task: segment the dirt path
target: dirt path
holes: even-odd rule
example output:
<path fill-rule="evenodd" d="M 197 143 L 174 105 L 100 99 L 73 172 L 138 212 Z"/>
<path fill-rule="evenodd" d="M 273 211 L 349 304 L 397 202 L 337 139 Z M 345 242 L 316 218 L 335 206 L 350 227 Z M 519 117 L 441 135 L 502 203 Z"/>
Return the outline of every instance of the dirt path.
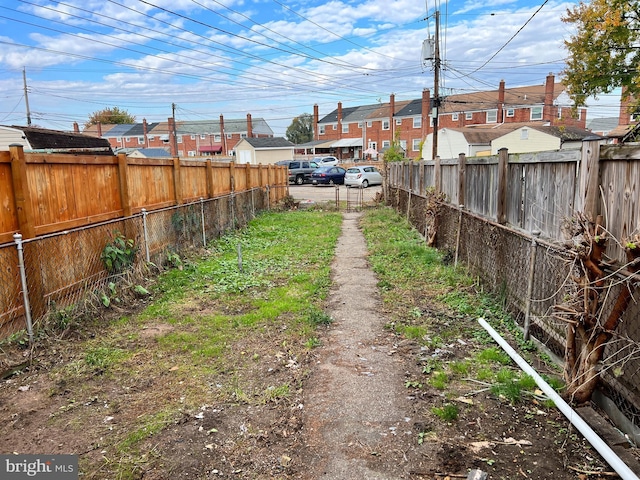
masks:
<path fill-rule="evenodd" d="M 330 297 L 329 312 L 334 320 L 321 348 L 317 365 L 305 388 L 304 423 L 307 437 L 309 478 L 336 479 L 379 479 L 406 478 L 409 474 L 402 469 L 408 462 L 405 452 L 411 442 L 416 443 L 416 434 L 413 430 L 412 407 L 403 384 L 405 376 L 395 354 L 397 347 L 394 336 L 384 329 L 385 319 L 379 314 L 380 305 L 375 276 L 368 263 L 364 236 L 358 227 L 359 213 L 345 213 L 341 235 L 332 267 L 333 285 Z M 415 459 L 411 466 L 416 467 Z"/>

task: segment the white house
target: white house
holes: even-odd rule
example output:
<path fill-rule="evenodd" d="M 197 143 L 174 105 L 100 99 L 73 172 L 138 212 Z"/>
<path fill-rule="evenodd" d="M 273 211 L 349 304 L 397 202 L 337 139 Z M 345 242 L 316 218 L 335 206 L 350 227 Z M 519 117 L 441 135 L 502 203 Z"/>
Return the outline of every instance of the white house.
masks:
<path fill-rule="evenodd" d="M 250 163 L 251 164 L 274 164 L 278 161 L 285 160 L 293 160 L 295 145 L 284 138 L 280 137 L 263 138 L 244 138 L 239 141 L 234 148 L 237 163 L 242 164 Z"/>

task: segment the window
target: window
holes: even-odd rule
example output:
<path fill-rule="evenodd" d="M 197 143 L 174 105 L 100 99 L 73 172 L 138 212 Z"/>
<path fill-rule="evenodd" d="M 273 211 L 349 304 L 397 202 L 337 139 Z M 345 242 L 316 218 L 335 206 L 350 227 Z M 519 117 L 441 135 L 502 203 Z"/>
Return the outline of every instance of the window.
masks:
<path fill-rule="evenodd" d="M 562 108 L 560 108 L 562 107 L 558 108 L 558 112 L 557 117 L 558 119 L 562 119 Z"/>
<path fill-rule="evenodd" d="M 119 142 L 123 141 L 122 140 L 122 137 L 116 137 L 116 141 Z"/>
<path fill-rule="evenodd" d="M 527 140 L 528 138 L 528 130 L 527 128 L 523 128 L 521 131 L 521 140 Z"/>
<path fill-rule="evenodd" d="M 152 141 L 156 138 L 152 135 L 148 136 L 149 141 Z"/>
<path fill-rule="evenodd" d="M 422 126 L 422 117 L 414 117 L 413 120 L 413 128 L 421 128 Z"/>
<path fill-rule="evenodd" d="M 457 113 L 453 113 L 452 116 L 452 121 L 458 121 L 459 119 L 459 114 Z"/>
<path fill-rule="evenodd" d="M 405 140 L 400 140 L 399 143 L 400 146 L 405 152 L 407 148 L 407 141 Z"/>
<path fill-rule="evenodd" d="M 333 124 L 333 126 L 332 126 L 334 131 L 337 130 L 337 124 Z"/>
<path fill-rule="evenodd" d="M 377 142 L 368 142 L 368 148 L 370 148 L 376 150 L 377 150 Z"/>
<path fill-rule="evenodd" d="M 221 136 L 220 134 L 216 134 L 214 137 L 214 141 L 216 142 L 220 142 L 221 140 Z"/>
<path fill-rule="evenodd" d="M 390 126 L 389 121 L 387 120 L 383 120 L 382 123 L 382 130 L 389 130 Z"/>
<path fill-rule="evenodd" d="M 390 146 L 390 141 L 386 140 L 385 139 L 382 143 L 382 148 L 389 148 Z"/>
<path fill-rule="evenodd" d="M 416 152 L 420 150 L 420 147 L 421 139 L 413 139 L 412 142 L 412 150 Z"/>
<path fill-rule="evenodd" d="M 241 133 L 240 137 L 243 138 L 247 138 L 247 133 Z"/>
<path fill-rule="evenodd" d="M 144 145 L 144 136 L 139 136 L 138 138 L 137 136 L 138 144 L 140 145 Z"/>
<path fill-rule="evenodd" d="M 402 125 L 402 119 L 396 119 L 396 125 Z"/>
<path fill-rule="evenodd" d="M 358 128 L 362 129 L 363 125 L 363 122 L 358 122 Z"/>
<path fill-rule="evenodd" d="M 227 133 L 226 136 L 227 139 L 231 139 L 233 138 L 233 134 L 229 133 Z"/>
<path fill-rule="evenodd" d="M 130 142 L 130 137 L 125 137 L 125 142 Z"/>
<path fill-rule="evenodd" d="M 177 142 L 178 144 L 182 143 L 183 139 L 182 135 L 178 135 L 177 138 Z"/>
<path fill-rule="evenodd" d="M 367 121 L 367 127 L 372 127 L 372 121 Z"/>
<path fill-rule="evenodd" d="M 473 118 L 473 113 L 469 112 L 465 114 L 465 119 L 468 120 L 472 120 Z"/>
<path fill-rule="evenodd" d="M 319 125 L 319 134 L 321 135 L 325 134 L 325 125 Z"/>
<path fill-rule="evenodd" d="M 190 136 L 191 140 L 195 140 L 196 139 L 196 135 L 194 134 L 193 134 Z"/>
<path fill-rule="evenodd" d="M 342 123 L 342 133 L 349 133 L 349 124 Z"/>
<path fill-rule="evenodd" d="M 429 127 L 433 127 L 434 125 L 434 118 L 430 116 L 429 119 Z"/>
<path fill-rule="evenodd" d="M 497 121 L 497 110 L 490 110 L 486 112 L 486 123 L 496 123 Z"/>
<path fill-rule="evenodd" d="M 506 111 L 506 116 L 509 117 L 514 117 L 515 115 L 515 109 L 513 108 L 508 108 Z"/>
<path fill-rule="evenodd" d="M 188 151 L 188 156 L 191 157 L 195 157 L 196 155 L 196 151 Z"/>
<path fill-rule="evenodd" d="M 207 137 L 207 135 L 205 134 L 201 134 L 200 137 L 201 140 L 205 140 Z"/>
<path fill-rule="evenodd" d="M 530 119 L 533 120 L 542 120 L 542 106 L 535 106 L 530 109 Z"/>

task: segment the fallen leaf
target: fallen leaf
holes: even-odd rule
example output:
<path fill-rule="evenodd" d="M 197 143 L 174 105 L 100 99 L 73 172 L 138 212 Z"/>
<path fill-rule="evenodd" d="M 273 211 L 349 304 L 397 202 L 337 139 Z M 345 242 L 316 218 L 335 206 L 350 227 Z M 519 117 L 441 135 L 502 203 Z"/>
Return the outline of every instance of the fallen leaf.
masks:
<path fill-rule="evenodd" d="M 491 442 L 487 441 L 481 441 L 479 442 L 472 442 L 469 446 L 473 453 L 477 453 L 481 450 L 485 448 L 489 448 L 495 445 Z"/>

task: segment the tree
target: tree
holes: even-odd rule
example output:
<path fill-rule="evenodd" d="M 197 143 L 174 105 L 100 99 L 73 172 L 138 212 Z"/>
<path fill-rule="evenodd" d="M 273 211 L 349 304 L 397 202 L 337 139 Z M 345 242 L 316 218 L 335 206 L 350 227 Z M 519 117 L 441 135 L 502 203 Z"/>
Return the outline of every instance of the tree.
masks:
<path fill-rule="evenodd" d="M 136 122 L 135 116 L 132 115 L 128 112 L 117 107 L 113 107 L 111 108 L 106 108 L 102 110 L 94 112 L 89 116 L 89 120 L 85 124 L 85 128 L 99 123 L 104 124 L 131 124 Z"/>
<path fill-rule="evenodd" d="M 588 97 L 609 93 L 617 87 L 622 87 L 623 97 L 632 99 L 629 106 L 635 110 L 640 104 L 640 71 L 636 68 L 640 63 L 640 51 L 637 47 L 640 36 L 640 0 L 593 0 L 589 5 L 582 2 L 572 9 L 568 9 L 562 21 L 576 25 L 577 33 L 564 42 L 570 54 L 566 68 L 563 73 L 565 77 L 564 81 L 576 106 L 584 106 Z"/>
<path fill-rule="evenodd" d="M 313 118 L 311 114 L 306 113 L 294 118 L 291 124 L 287 129 L 286 134 L 286 138 L 291 142 L 295 144 L 300 144 L 308 142 L 313 139 Z"/>

